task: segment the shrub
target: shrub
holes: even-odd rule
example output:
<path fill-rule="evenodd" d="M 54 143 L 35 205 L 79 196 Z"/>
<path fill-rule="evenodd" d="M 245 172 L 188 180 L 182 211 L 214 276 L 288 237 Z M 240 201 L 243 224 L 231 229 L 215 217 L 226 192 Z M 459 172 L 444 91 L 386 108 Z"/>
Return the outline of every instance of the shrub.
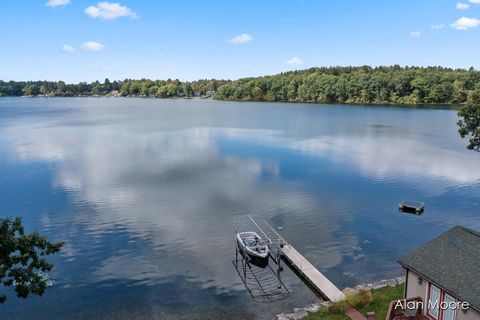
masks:
<path fill-rule="evenodd" d="M 357 291 L 352 291 L 348 293 L 347 294 L 347 302 L 354 307 L 358 309 L 366 306 L 372 303 L 373 299 L 371 291 L 362 289 Z"/>
<path fill-rule="evenodd" d="M 347 308 L 347 302 L 345 301 L 338 301 L 336 302 L 332 302 L 327 308 L 327 312 L 330 314 L 338 314 L 345 313 L 345 312 Z"/>

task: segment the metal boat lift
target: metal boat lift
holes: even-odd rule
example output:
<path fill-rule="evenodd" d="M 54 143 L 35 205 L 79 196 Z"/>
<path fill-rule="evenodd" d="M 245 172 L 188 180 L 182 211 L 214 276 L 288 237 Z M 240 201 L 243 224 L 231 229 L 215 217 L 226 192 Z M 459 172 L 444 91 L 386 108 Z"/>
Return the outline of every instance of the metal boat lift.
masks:
<path fill-rule="evenodd" d="M 288 244 L 273 228 L 262 218 L 249 215 L 239 216 L 234 219 L 234 223 L 235 231 L 238 233 L 250 231 L 254 231 L 263 239 L 268 241 L 269 253 L 270 257 L 279 265 L 281 260 L 282 253 L 281 249 Z"/>
<path fill-rule="evenodd" d="M 323 297 L 330 301 L 341 301 L 346 299 L 345 295 L 313 265 L 290 244 L 285 241 L 264 219 L 248 215 L 238 217 L 234 219 L 234 225 L 237 233 L 249 231 L 254 231 L 263 239 L 268 241 L 269 250 L 269 254 L 272 259 L 278 266 L 277 277 L 280 284 L 288 291 L 281 281 L 279 276 L 282 269 L 280 265 L 282 257 L 287 261 L 289 266 L 294 270 L 305 280 L 309 283 L 311 287 Z M 239 274 L 253 298 L 252 292 L 248 287 L 245 279 L 247 279 L 247 271 L 252 271 L 251 262 L 247 254 L 241 254 L 242 258 L 242 265 L 244 266 L 243 275 Z M 264 284 L 267 288 L 271 288 L 268 282 L 263 283 L 259 277 L 256 277 L 257 284 L 263 289 Z M 234 262 L 238 272 L 238 247 L 236 244 L 236 259 L 237 263 Z M 262 291 L 266 294 L 271 291 L 267 290 Z M 268 267 L 272 270 L 269 264 Z"/>
<path fill-rule="evenodd" d="M 289 292 L 287 288 L 281 279 L 280 274 L 283 270 L 280 264 L 281 258 L 281 253 L 279 249 L 285 242 L 281 236 L 266 222 L 260 218 L 248 215 L 238 217 L 234 219 L 235 230 L 237 233 L 249 231 L 254 231 L 263 239 L 268 241 L 269 251 L 269 255 L 274 264 L 269 264 L 264 267 L 257 266 L 248 255 L 242 252 L 235 242 L 236 254 L 233 263 L 238 274 L 254 301 L 259 302 L 271 302 L 280 300 L 286 297 Z"/>
<path fill-rule="evenodd" d="M 287 288 L 280 278 L 281 267 L 278 266 L 276 271 L 269 263 L 265 268 L 259 267 L 245 259 L 245 256 L 240 253 L 240 260 L 239 257 L 238 247 L 236 250 L 236 257 L 233 264 L 240 278 L 254 301 L 262 303 L 278 301 L 286 297 L 289 292 Z"/>

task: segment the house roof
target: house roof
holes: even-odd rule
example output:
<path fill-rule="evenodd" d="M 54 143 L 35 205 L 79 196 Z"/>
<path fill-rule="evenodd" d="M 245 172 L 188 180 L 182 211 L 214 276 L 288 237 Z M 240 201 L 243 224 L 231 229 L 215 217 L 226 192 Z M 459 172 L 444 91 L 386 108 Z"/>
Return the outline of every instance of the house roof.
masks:
<path fill-rule="evenodd" d="M 428 280 L 432 282 L 460 300 L 468 302 L 475 310 L 480 310 L 480 278 L 479 274 L 480 266 L 480 233 L 464 227 L 456 226 L 432 240 L 423 246 L 402 258 L 398 262 L 405 268 L 411 270 Z"/>

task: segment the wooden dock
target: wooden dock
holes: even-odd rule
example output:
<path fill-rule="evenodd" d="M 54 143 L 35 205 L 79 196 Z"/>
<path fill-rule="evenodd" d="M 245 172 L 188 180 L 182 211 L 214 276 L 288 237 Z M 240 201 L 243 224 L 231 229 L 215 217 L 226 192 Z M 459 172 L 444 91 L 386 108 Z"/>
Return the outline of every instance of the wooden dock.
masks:
<path fill-rule="evenodd" d="M 280 249 L 283 255 L 286 259 L 308 282 L 320 293 L 326 298 L 332 302 L 344 300 L 346 299 L 345 295 L 329 280 L 319 271 L 304 257 L 292 246 L 288 244 L 282 246 Z"/>

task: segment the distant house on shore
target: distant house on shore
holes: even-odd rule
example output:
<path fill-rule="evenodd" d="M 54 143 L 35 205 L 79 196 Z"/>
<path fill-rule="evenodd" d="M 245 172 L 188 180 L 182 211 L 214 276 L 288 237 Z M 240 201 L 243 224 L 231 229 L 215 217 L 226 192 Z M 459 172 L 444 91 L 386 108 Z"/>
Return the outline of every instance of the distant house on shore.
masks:
<path fill-rule="evenodd" d="M 424 308 L 418 311 L 422 318 L 437 320 L 480 320 L 480 232 L 458 226 L 451 229 L 399 260 L 400 264 L 406 269 L 406 279 L 404 299 L 419 297 L 423 303 Z"/>
<path fill-rule="evenodd" d="M 216 93 L 216 91 L 214 90 L 210 90 L 206 92 L 205 95 L 207 97 L 213 97 Z"/>

